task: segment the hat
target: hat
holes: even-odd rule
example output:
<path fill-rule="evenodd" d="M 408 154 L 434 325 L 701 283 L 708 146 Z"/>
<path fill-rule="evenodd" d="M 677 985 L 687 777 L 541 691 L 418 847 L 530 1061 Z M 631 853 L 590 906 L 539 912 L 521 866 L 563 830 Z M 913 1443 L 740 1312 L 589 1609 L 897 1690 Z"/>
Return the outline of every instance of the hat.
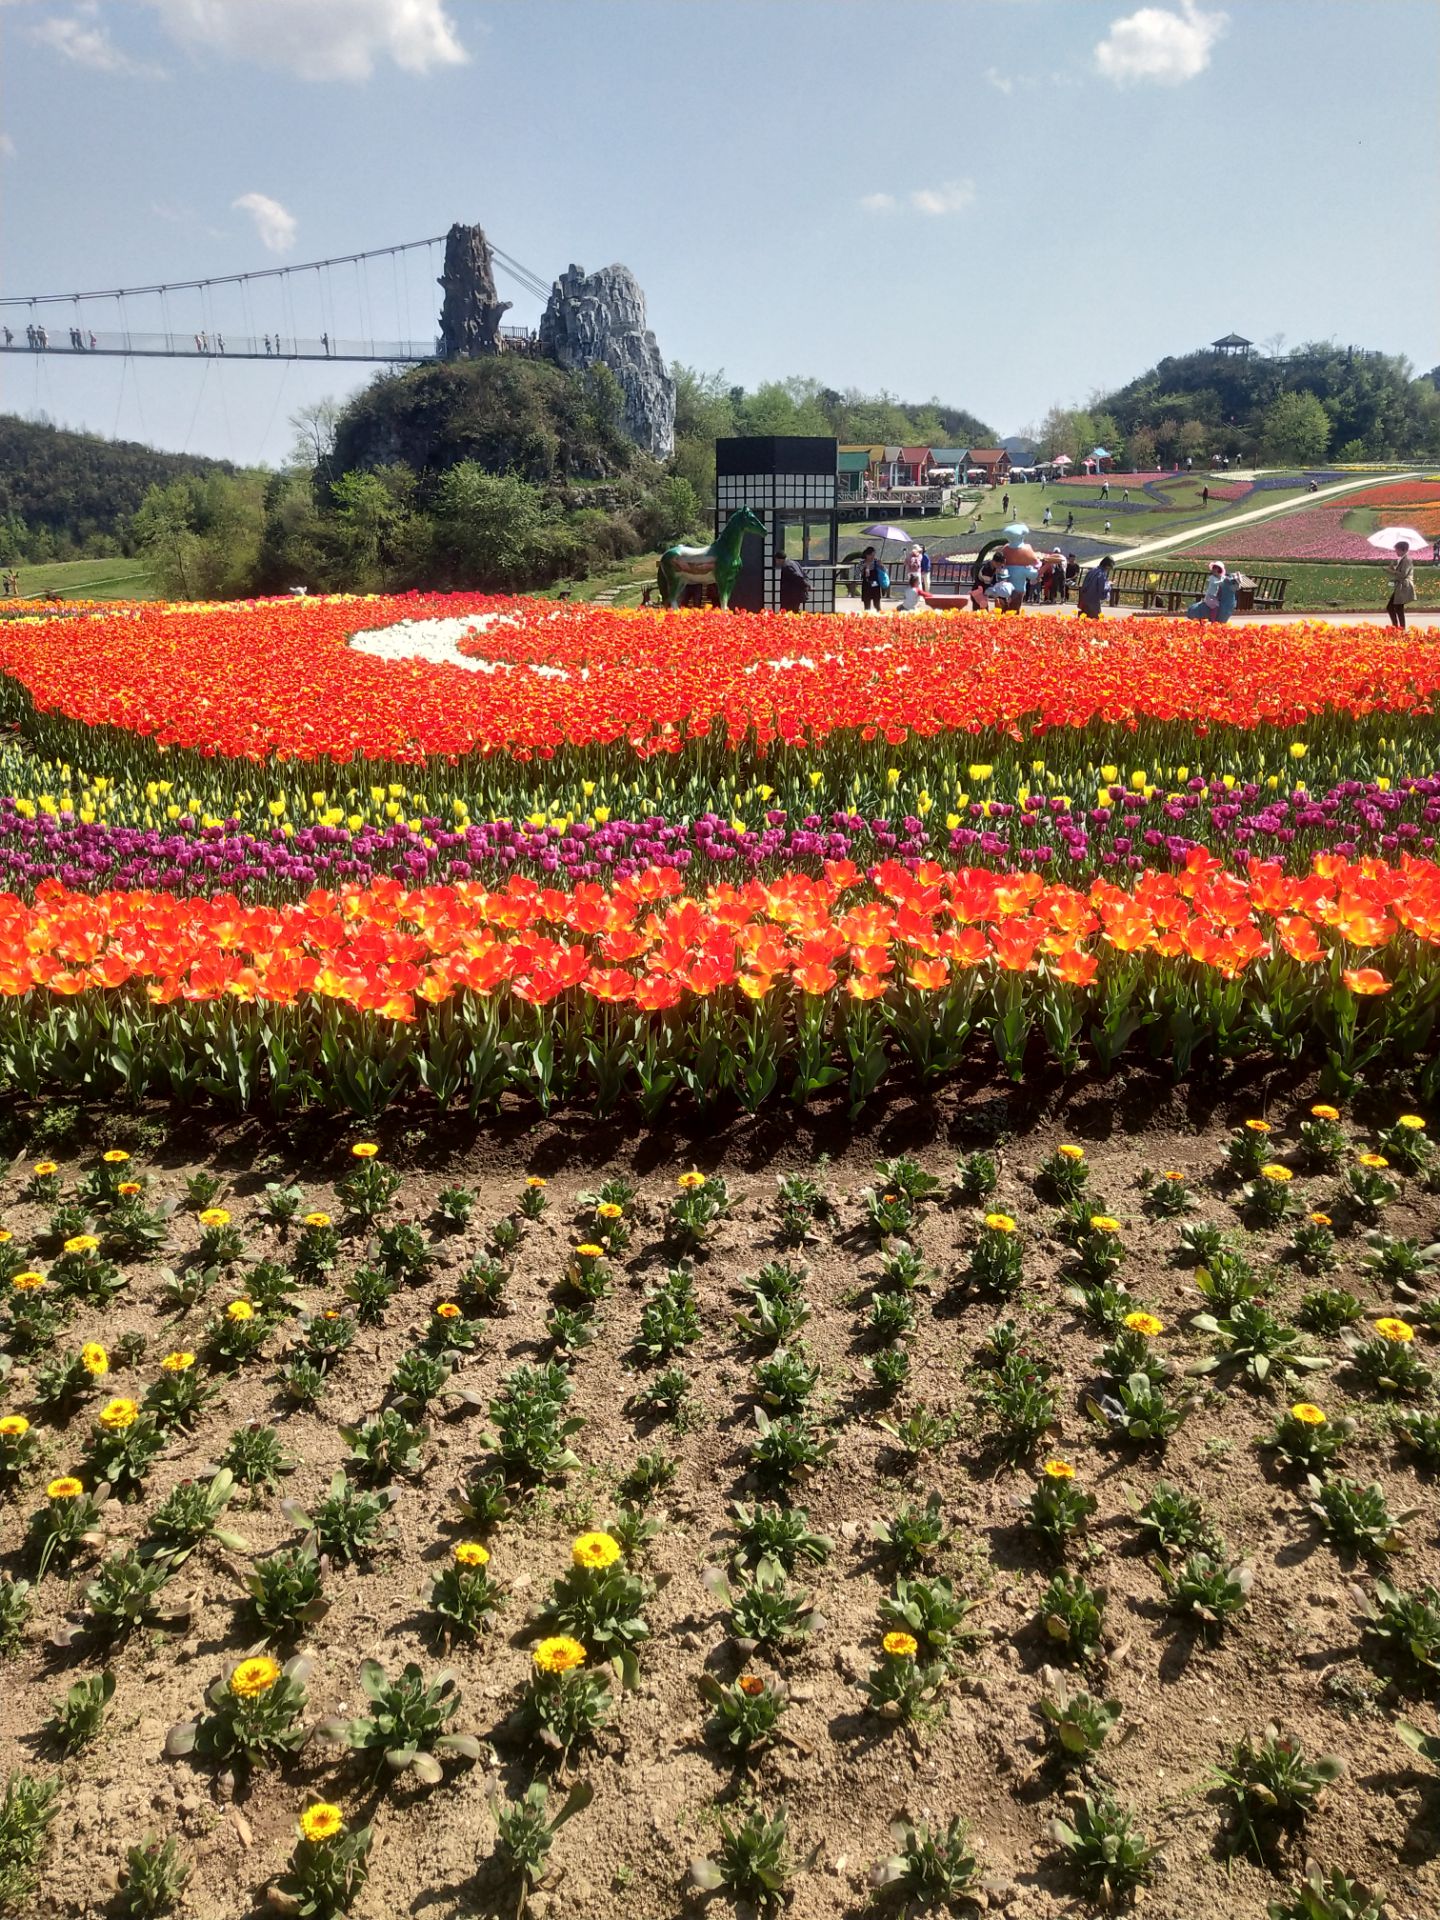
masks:
<path fill-rule="evenodd" d="M 1209 571 L 1224 573 L 1226 568 L 1222 560 L 1214 559 L 1209 564 Z"/>

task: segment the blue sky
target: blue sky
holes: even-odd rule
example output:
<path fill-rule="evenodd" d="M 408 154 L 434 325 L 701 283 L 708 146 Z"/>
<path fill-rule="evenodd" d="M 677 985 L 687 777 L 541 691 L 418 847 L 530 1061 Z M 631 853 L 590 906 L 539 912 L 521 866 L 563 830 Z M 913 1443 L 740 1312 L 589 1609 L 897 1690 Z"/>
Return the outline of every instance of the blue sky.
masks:
<path fill-rule="evenodd" d="M 791 375 L 965 405 L 1006 433 L 1232 328 L 1258 341 L 1331 337 L 1440 362 L 1440 114 L 1440 4 L 1430 0 L 861 0 L 0 0 L 0 270 L 5 294 L 113 287 L 257 269 L 442 233 L 455 218 L 481 221 L 499 245 L 542 276 L 623 259 L 639 277 L 663 353 L 746 383 Z M 40 360 L 0 355 L 0 407 L 243 460 L 284 458 L 294 407 L 364 379 L 365 369 Z M 251 289 L 254 326 L 347 332 L 362 298 L 376 334 L 433 327 L 439 249 L 335 277 L 321 308 L 314 274 L 291 296 Z M 242 330 L 238 296 L 170 301 L 172 327 Z M 158 304 L 134 303 L 131 327 L 160 326 Z M 514 288 L 516 320 L 535 322 L 538 305 Z M 115 326 L 115 306 L 88 310 L 86 325 Z"/>

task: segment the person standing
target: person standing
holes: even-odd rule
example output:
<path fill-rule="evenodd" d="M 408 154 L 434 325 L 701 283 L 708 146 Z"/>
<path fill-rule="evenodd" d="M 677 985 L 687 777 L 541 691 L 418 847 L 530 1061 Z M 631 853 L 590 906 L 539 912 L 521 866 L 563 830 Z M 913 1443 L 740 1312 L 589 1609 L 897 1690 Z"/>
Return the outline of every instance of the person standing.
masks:
<path fill-rule="evenodd" d="M 1048 527 L 1053 524 L 1053 518 L 1051 505 L 1047 504 L 1044 510 L 1042 521 L 1043 526 Z"/>
<path fill-rule="evenodd" d="M 1010 507 L 1010 496 L 1007 490 L 1002 496 L 1002 512 L 1008 515 Z"/>
<path fill-rule="evenodd" d="M 803 613 L 809 594 L 809 582 L 802 568 L 782 552 L 776 554 L 774 560 L 779 576 L 777 584 L 780 610 L 785 613 Z"/>
<path fill-rule="evenodd" d="M 874 547 L 865 548 L 862 558 L 860 579 L 862 610 L 880 612 L 882 604 L 882 584 L 880 576 L 881 571 Z"/>
<path fill-rule="evenodd" d="M 1398 541 L 1395 548 L 1395 557 L 1389 567 L 1391 590 L 1386 610 L 1390 625 L 1402 630 L 1406 629 L 1406 606 L 1415 600 L 1414 563 L 1410 556 L 1409 542 Z"/>
<path fill-rule="evenodd" d="M 1202 508 L 1208 509 L 1210 494 L 1208 484 L 1202 487 Z"/>
<path fill-rule="evenodd" d="M 1081 617 L 1099 620 L 1108 591 L 1110 569 L 1113 563 L 1109 555 L 1103 557 L 1096 566 L 1088 570 L 1080 585 L 1078 596 L 1078 612 Z"/>
<path fill-rule="evenodd" d="M 1073 509 L 1067 511 L 1067 518 L 1066 525 L 1064 530 L 1067 534 L 1073 530 L 1074 522 L 1074 514 Z"/>
<path fill-rule="evenodd" d="M 920 589 L 923 594 L 929 594 L 931 587 L 932 564 L 928 549 L 922 546 L 920 554 Z"/>

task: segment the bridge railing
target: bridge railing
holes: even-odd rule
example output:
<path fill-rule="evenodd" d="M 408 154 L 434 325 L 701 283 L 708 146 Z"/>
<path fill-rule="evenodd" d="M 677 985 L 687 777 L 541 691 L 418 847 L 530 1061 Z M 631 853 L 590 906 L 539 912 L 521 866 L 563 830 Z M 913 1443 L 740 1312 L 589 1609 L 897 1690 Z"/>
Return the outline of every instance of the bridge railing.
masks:
<path fill-rule="evenodd" d="M 438 357 L 438 340 L 363 340 L 270 333 L 257 336 L 220 332 L 179 332 L 105 331 L 35 322 L 21 324 L 7 317 L 0 332 L 0 352 L 72 355 L 117 355 L 212 359 L 355 360 L 413 363 Z M 519 326 L 500 328 L 502 352 L 534 353 L 536 337 Z"/>

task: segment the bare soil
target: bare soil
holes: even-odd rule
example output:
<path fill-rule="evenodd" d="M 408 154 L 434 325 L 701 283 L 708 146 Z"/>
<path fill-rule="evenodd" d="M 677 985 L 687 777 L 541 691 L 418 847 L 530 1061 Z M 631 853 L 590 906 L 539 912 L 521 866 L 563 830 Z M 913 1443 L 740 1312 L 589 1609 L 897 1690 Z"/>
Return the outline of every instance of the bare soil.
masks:
<path fill-rule="evenodd" d="M 573 1243 L 577 1193 L 620 1171 L 640 1183 L 640 1221 L 597 1341 L 575 1365 L 581 1469 L 526 1504 L 491 1536 L 492 1566 L 510 1595 L 498 1630 L 476 1645 L 438 1651 L 423 1610 L 431 1579 L 466 1532 L 451 1496 L 481 1461 L 482 1410 L 434 1417 L 424 1473 L 400 1486 L 388 1549 L 376 1564 L 329 1572 L 330 1615 L 305 1638 L 313 1717 L 358 1711 L 361 1660 L 455 1667 L 465 1698 L 453 1725 L 497 1737 L 527 1678 L 535 1617 L 578 1532 L 614 1513 L 616 1483 L 640 1451 L 659 1445 L 680 1462 L 643 1569 L 657 1582 L 640 1684 L 567 1774 L 593 1783 L 594 1803 L 560 1832 L 534 1914 L 651 1920 L 699 1909 L 685 1868 L 715 1841 L 717 1815 L 747 1796 L 788 1809 L 797 1867 L 790 1913 L 802 1920 L 860 1913 L 893 1817 L 971 1822 L 986 1876 L 982 1904 L 1024 1920 L 1095 1913 L 1043 1832 L 1064 1788 L 1040 1760 L 1039 1670 L 1051 1660 L 1035 1605 L 1054 1564 L 1019 1520 L 1035 1474 L 1000 1461 L 974 1402 L 971 1366 L 1000 1309 L 954 1283 L 979 1217 L 968 1207 L 928 1205 L 917 1240 L 940 1279 L 921 1303 L 911 1386 L 900 1402 L 964 1413 L 960 1434 L 933 1463 L 908 1477 L 876 1421 L 858 1299 L 878 1264 L 858 1198 L 880 1154 L 908 1151 L 948 1180 L 959 1154 L 1003 1142 L 999 1205 L 1029 1232 L 1026 1286 L 1011 1307 L 1062 1372 L 1062 1426 L 1054 1441 L 1101 1502 L 1087 1541 L 1068 1561 L 1108 1591 L 1107 1648 L 1090 1684 L 1122 1698 L 1126 1716 L 1100 1770 L 1165 1853 L 1145 1909 L 1159 1920 L 1260 1920 L 1310 1855 L 1387 1891 L 1390 1920 L 1431 1920 L 1440 1908 L 1440 1788 L 1392 1731 L 1397 1711 L 1433 1729 L 1435 1712 L 1360 1658 L 1352 1589 L 1372 1576 L 1337 1559 L 1304 1514 L 1301 1485 L 1255 1445 L 1294 1394 L 1211 1386 L 1164 1456 L 1109 1445 L 1082 1411 L 1101 1340 L 1063 1299 L 1065 1256 L 1033 1172 L 1062 1139 L 1086 1146 L 1093 1188 L 1121 1216 L 1131 1253 L 1120 1280 L 1167 1322 L 1166 1347 L 1182 1365 L 1207 1353 L 1190 1269 L 1173 1262 L 1177 1226 L 1141 1210 L 1138 1174 L 1180 1168 L 1195 1181 L 1201 1218 L 1238 1227 L 1235 1188 L 1220 1177 L 1222 1137 L 1244 1117 L 1268 1113 L 1283 1149 L 1314 1093 L 1298 1083 L 1172 1091 L 1144 1077 L 1058 1093 L 972 1084 L 929 1106 L 899 1099 L 865 1135 L 807 1116 L 634 1137 L 622 1125 L 509 1118 L 483 1135 L 392 1117 L 371 1135 L 407 1177 L 392 1217 L 425 1220 L 442 1185 L 465 1184 L 479 1196 L 470 1228 L 440 1242 L 438 1285 L 396 1296 L 382 1329 L 362 1329 L 317 1414 L 291 1412 L 274 1385 L 281 1333 L 158 1462 L 143 1502 L 110 1512 L 109 1549 L 134 1541 L 174 1483 L 207 1471 L 242 1421 L 272 1422 L 300 1463 L 280 1492 L 229 1516 L 257 1555 L 298 1536 L 280 1501 L 318 1499 L 345 1453 L 337 1428 L 379 1407 L 390 1372 L 533 1172 L 548 1178 L 548 1212 L 524 1230 L 503 1316 L 485 1321 L 459 1381 L 489 1395 L 509 1367 L 545 1353 L 543 1323 Z M 94 1556 L 44 1583 L 21 1652 L 0 1670 L 0 1767 L 60 1772 L 65 1787 L 47 1851 L 35 1920 L 104 1912 L 126 1847 L 145 1834 L 179 1833 L 196 1869 L 183 1911 L 202 1920 L 263 1913 L 308 1790 L 374 1817 L 377 1840 L 360 1916 L 514 1913 L 514 1892 L 494 1878 L 487 1779 L 520 1793 L 538 1758 L 502 1739 L 481 1764 L 451 1766 L 442 1787 L 373 1789 L 344 1750 L 313 1740 L 295 1764 L 227 1792 L 201 1764 L 164 1757 L 165 1735 L 250 1641 L 235 1612 L 247 1558 L 209 1544 L 171 1582 L 195 1604 L 185 1635 L 141 1634 L 111 1656 L 119 1689 L 96 1746 L 65 1762 L 48 1747 L 42 1723 L 71 1680 L 102 1661 L 45 1644 L 93 1572 Z M 828 1564 L 804 1577 L 827 1624 L 793 1659 L 750 1667 L 782 1673 L 794 1695 L 784 1743 L 752 1769 L 752 1788 L 705 1741 L 698 1677 L 742 1670 L 701 1570 L 728 1560 L 730 1503 L 743 1496 L 756 1347 L 734 1329 L 738 1281 L 776 1256 L 775 1174 L 812 1166 L 824 1150 L 838 1218 L 803 1255 L 824 1415 L 838 1444 L 834 1459 L 796 1499 L 837 1546 Z M 955 1535 L 935 1569 L 981 1597 L 982 1644 L 961 1660 L 937 1725 L 914 1733 L 868 1714 L 856 1681 L 878 1660 L 878 1604 L 890 1580 L 870 1541 L 872 1523 L 935 1487 Z M 685 1358 L 703 1417 L 687 1431 L 645 1426 L 629 1409 L 642 1295 L 673 1263 L 659 1232 L 680 1171 L 693 1164 L 725 1175 L 735 1206 L 695 1265 L 706 1334 Z M 223 1170 L 251 1258 L 280 1257 L 283 1242 L 255 1210 L 264 1181 L 294 1177 L 329 1212 L 357 1130 L 326 1121 L 297 1133 L 181 1123 L 133 1165 L 173 1195 L 196 1165 Z M 1348 1767 L 1302 1835 L 1280 1840 L 1271 1872 L 1231 1851 L 1209 1774 L 1227 1744 L 1274 1721 Z M 1249 1609 L 1211 1645 L 1164 1610 L 1158 1577 L 1138 1549 L 1131 1509 L 1162 1476 L 1201 1496 L 1232 1549 L 1255 1566 Z M 1315 1341 L 1334 1361 L 1302 1394 L 1361 1422 L 1346 1470 L 1384 1483 L 1392 1508 L 1421 1507 L 1395 1576 L 1407 1589 L 1440 1582 L 1434 1486 L 1416 1476 L 1344 1367 L 1338 1341 Z M 171 1347 L 197 1344 L 213 1299 L 177 1323 L 162 1316 L 159 1269 L 180 1266 L 199 1230 L 182 1211 L 163 1259 L 137 1264 L 113 1308 L 77 1313 L 66 1343 L 143 1332 L 146 1358 L 106 1386 L 139 1397 Z M 22 1531 L 50 1476 L 76 1463 L 90 1414 L 80 1410 L 0 1515 L 0 1570 L 23 1574 Z M 1440 1199 L 1409 1180 L 1383 1224 L 1425 1242 L 1440 1237 Z M 80 1147 L 56 1149 L 67 1185 L 132 1124 L 112 1113 L 87 1119 Z M 4 1223 L 23 1246 L 41 1230 L 45 1212 L 19 1199 L 34 1144 L 8 1175 Z M 1361 1268 L 1355 1232 L 1334 1275 L 1379 1314 L 1394 1305 Z M 335 1304 L 365 1245 L 357 1237 L 311 1306 Z M 1282 1311 L 1316 1282 L 1280 1265 L 1272 1304 Z M 4 1390 L 5 1410 L 34 1411 L 23 1365 Z M 1323 1204 L 1335 1182 L 1302 1175 L 1295 1187 L 1309 1205 Z M 1285 1230 L 1256 1236 L 1257 1265 L 1279 1257 Z"/>

